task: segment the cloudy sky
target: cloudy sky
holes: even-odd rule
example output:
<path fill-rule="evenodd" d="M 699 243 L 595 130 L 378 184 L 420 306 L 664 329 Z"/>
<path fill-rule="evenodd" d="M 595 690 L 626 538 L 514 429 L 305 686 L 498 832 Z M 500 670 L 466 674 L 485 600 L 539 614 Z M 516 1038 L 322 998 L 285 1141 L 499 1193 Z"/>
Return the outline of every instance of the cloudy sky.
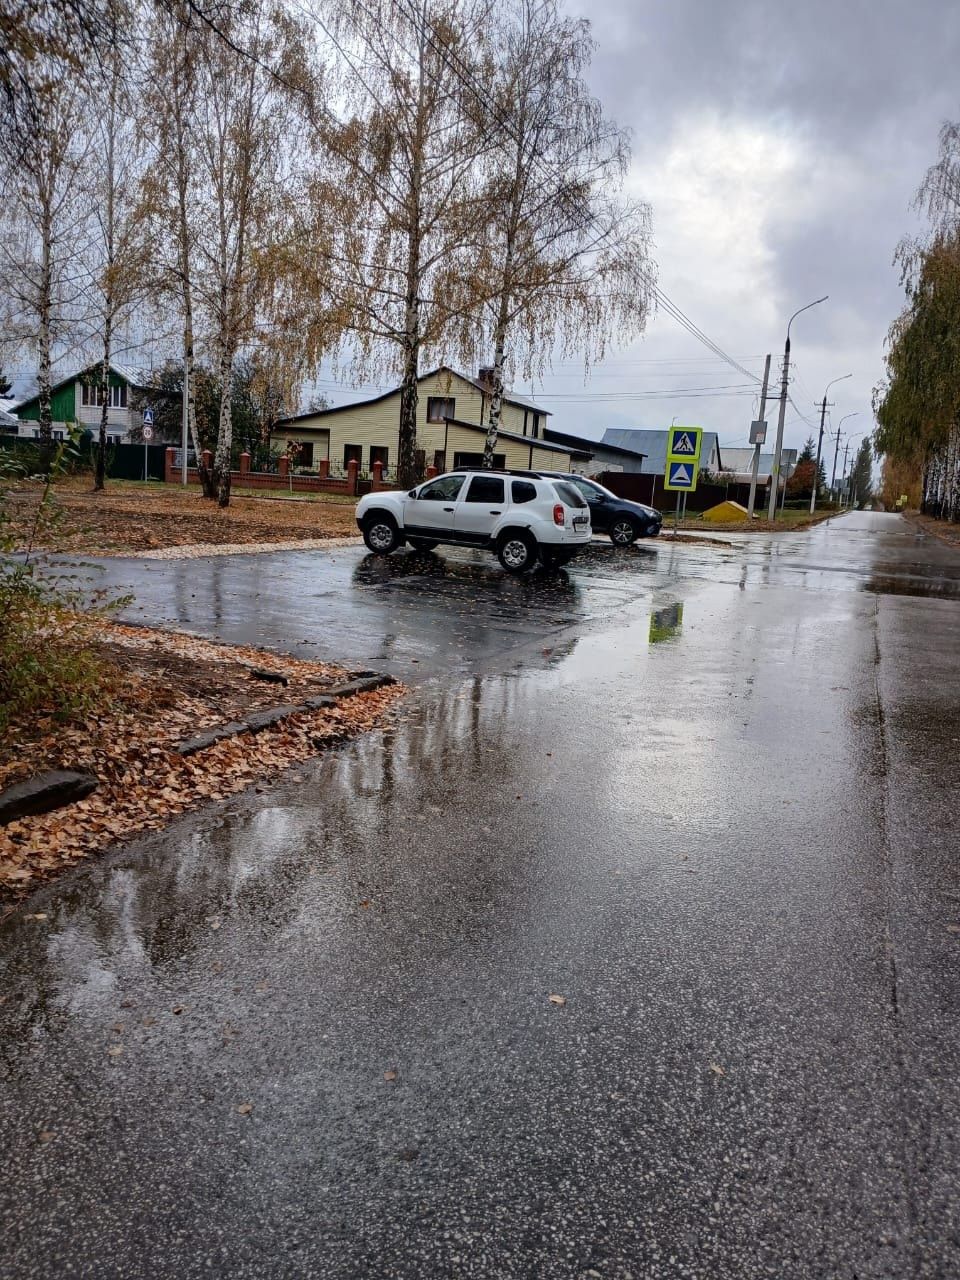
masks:
<path fill-rule="evenodd" d="M 759 376 L 768 350 L 778 372 L 789 314 L 825 293 L 830 300 L 798 318 L 792 328 L 793 400 L 811 422 L 827 381 L 846 373 L 855 375 L 833 389 L 834 419 L 858 410 L 843 428 L 855 434 L 873 428 L 869 393 L 881 376 L 884 334 L 903 303 L 892 255 L 900 238 L 922 226 L 910 202 L 935 153 L 942 121 L 960 116 L 960 6 L 947 0 L 819 0 L 790 4 L 776 0 L 570 0 L 571 11 L 591 18 L 598 47 L 592 71 L 592 86 L 609 113 L 635 133 L 631 189 L 652 203 L 659 287 L 722 349 Z M 607 426 L 665 427 L 673 419 L 719 431 L 721 442 L 744 444 L 756 403 L 741 374 L 715 358 L 664 312 L 654 317 L 643 339 L 611 354 L 584 387 L 582 369 L 561 365 L 536 388 L 559 428 L 596 436 Z M 811 429 L 788 407 L 785 442 L 799 446 Z M 652 393 L 706 387 L 732 389 L 644 398 Z M 766 418 L 775 426 L 775 405 Z"/>

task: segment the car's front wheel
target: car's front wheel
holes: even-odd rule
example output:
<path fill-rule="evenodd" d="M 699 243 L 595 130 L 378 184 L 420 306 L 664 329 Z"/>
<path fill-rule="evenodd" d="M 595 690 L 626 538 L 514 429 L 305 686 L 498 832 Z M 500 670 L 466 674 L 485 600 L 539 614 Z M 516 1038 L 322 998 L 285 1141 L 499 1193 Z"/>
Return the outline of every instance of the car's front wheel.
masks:
<path fill-rule="evenodd" d="M 633 521 L 627 517 L 619 517 L 614 519 L 609 530 L 609 536 L 612 543 L 617 546 L 629 546 L 635 541 L 638 535 L 638 530 Z"/>
<path fill-rule="evenodd" d="M 528 531 L 516 530 L 503 534 L 497 544 L 497 555 L 502 566 L 507 572 L 519 574 L 533 568 L 538 556 L 538 547 L 535 539 Z"/>
<path fill-rule="evenodd" d="M 370 517 L 364 525 L 362 535 L 365 543 L 369 550 L 378 555 L 388 555 L 402 544 L 402 538 L 396 525 L 390 516 L 377 513 Z"/>

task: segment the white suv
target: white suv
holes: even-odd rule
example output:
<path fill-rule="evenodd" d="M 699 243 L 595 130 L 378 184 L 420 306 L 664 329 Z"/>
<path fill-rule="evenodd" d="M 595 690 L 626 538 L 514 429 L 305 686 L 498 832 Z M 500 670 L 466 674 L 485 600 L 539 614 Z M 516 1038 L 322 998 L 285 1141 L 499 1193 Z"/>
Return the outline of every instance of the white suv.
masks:
<path fill-rule="evenodd" d="M 407 542 L 416 550 L 430 550 L 440 543 L 494 550 L 505 570 L 516 574 L 533 568 L 539 559 L 548 567 L 565 564 L 591 539 L 589 507 L 580 492 L 567 481 L 544 478 L 534 472 L 515 472 L 462 470 L 442 475 L 406 492 L 382 491 L 363 496 L 356 509 L 357 521 L 368 549 L 385 556 Z"/>

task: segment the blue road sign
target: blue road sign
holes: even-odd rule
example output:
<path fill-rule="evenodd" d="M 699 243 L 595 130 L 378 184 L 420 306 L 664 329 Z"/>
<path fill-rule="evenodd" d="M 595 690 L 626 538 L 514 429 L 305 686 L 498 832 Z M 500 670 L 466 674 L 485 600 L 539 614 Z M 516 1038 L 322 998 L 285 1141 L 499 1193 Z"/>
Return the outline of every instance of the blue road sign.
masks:
<path fill-rule="evenodd" d="M 692 462 L 698 462 L 700 456 L 702 429 L 690 427 L 669 428 L 668 437 L 667 459 L 671 462 L 688 460 Z"/>
<path fill-rule="evenodd" d="M 154 421 L 154 414 L 152 409 L 143 409 L 142 418 L 143 425 L 148 426 L 152 426 Z"/>
<path fill-rule="evenodd" d="M 664 487 L 671 490 L 696 490 L 698 475 L 698 465 L 693 462 L 669 462 Z"/>

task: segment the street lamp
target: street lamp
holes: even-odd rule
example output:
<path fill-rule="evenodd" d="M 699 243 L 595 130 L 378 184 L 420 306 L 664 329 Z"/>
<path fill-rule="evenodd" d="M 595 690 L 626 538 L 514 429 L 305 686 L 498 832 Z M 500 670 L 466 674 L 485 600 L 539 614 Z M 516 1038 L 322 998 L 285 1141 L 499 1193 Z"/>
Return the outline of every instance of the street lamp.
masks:
<path fill-rule="evenodd" d="M 769 521 L 775 521 L 778 496 L 780 465 L 787 398 L 790 348 L 790 328 L 794 319 L 803 312 L 827 300 L 829 295 L 825 295 L 797 310 L 790 318 L 788 322 L 785 344 L 777 434 L 771 479 L 771 489 L 768 512 Z"/>
<path fill-rule="evenodd" d="M 821 415 L 814 478 L 811 495 L 810 508 L 810 514 L 814 515 L 817 493 L 822 443 L 824 432 L 825 417 L 827 405 L 827 393 L 830 387 L 837 382 L 851 378 L 852 373 L 834 379 L 829 382 L 825 390 L 821 406 Z"/>
<path fill-rule="evenodd" d="M 842 424 L 849 418 L 855 416 L 859 416 L 859 410 L 843 416 L 838 424 L 836 435 L 835 453 L 831 481 L 831 494 L 836 501 L 835 486 L 835 478 Z"/>

